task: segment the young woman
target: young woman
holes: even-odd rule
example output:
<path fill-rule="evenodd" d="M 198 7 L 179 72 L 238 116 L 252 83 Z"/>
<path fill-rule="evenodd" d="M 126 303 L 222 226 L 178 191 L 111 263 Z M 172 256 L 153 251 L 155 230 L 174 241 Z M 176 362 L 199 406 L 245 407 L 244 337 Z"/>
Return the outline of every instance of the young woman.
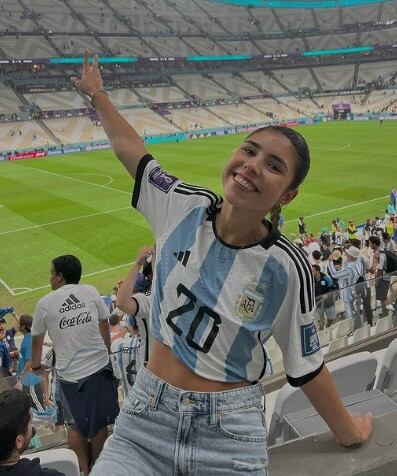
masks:
<path fill-rule="evenodd" d="M 303 137 L 289 128 L 269 127 L 254 131 L 233 154 L 223 173 L 224 199 L 204 188 L 186 184 L 166 173 L 148 153 L 137 133 L 114 108 L 103 88 L 96 59 L 89 65 L 86 52 L 82 78 L 73 80 L 74 86 L 90 97 L 117 156 L 135 180 L 132 204 L 150 221 L 156 240 L 156 262 L 152 291 L 151 330 L 153 341 L 149 362 L 139 371 L 133 388 L 123 406 L 113 435 L 92 472 L 92 476 L 139 474 L 250 475 L 267 475 L 266 437 L 262 387 L 258 382 L 264 373 L 266 360 L 262 343 L 272 333 L 283 351 L 286 375 L 292 385 L 300 386 L 330 427 L 341 444 L 347 446 L 365 442 L 371 431 L 370 416 L 350 416 L 343 407 L 329 373 L 324 365 L 313 321 L 313 282 L 309 264 L 299 251 L 276 230 L 280 209 L 297 195 L 299 186 L 309 170 L 309 152 Z M 262 218 L 270 212 L 271 222 Z"/>

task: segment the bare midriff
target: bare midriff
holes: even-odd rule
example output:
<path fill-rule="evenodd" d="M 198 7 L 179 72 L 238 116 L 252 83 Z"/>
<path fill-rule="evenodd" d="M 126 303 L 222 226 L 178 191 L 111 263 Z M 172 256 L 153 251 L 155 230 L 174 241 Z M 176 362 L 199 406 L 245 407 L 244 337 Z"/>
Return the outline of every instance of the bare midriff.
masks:
<path fill-rule="evenodd" d="M 151 343 L 151 352 L 149 361 L 146 366 L 149 371 L 172 386 L 185 390 L 197 392 L 217 392 L 230 390 L 245 387 L 251 385 L 251 382 L 244 381 L 232 383 L 210 380 L 196 374 L 178 359 L 169 347 L 161 343 L 154 338 Z"/>

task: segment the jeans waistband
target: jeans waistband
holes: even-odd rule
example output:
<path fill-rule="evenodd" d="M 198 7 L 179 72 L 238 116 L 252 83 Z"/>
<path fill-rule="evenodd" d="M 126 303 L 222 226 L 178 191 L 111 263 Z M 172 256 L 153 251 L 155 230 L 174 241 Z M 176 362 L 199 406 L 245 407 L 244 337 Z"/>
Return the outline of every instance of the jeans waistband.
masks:
<path fill-rule="evenodd" d="M 134 391 L 138 394 L 142 391 L 149 396 L 153 408 L 157 407 L 159 402 L 165 403 L 168 407 L 178 411 L 189 413 L 217 414 L 251 407 L 255 406 L 264 408 L 264 394 L 260 383 L 254 385 L 226 391 L 216 392 L 195 392 L 181 389 L 174 387 L 153 374 L 142 366 L 138 372 L 134 387 Z"/>

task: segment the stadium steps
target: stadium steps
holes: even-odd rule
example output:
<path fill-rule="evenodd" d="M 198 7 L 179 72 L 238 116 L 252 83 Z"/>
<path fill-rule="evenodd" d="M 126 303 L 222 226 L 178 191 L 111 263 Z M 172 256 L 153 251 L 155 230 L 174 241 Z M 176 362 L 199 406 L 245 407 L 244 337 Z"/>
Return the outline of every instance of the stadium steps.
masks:
<path fill-rule="evenodd" d="M 165 120 L 175 128 L 176 128 L 179 130 L 184 132 L 184 129 L 182 128 L 177 124 L 173 121 L 168 118 L 166 114 L 162 115 L 157 111 L 158 110 L 152 109 L 149 105 L 149 107 L 152 111 L 154 113 L 160 117 L 161 118 Z"/>
<path fill-rule="evenodd" d="M 237 94 L 226 87 L 226 86 L 219 82 L 210 74 L 207 75 L 208 79 L 209 79 L 222 89 L 226 91 L 231 97 L 235 97 L 236 95 Z"/>
<path fill-rule="evenodd" d="M 252 13 L 251 9 L 249 8 L 247 8 L 247 13 L 252 23 L 260 34 L 263 34 L 263 32 L 260 28 L 259 24 L 261 23 L 259 22 L 257 22 L 255 17 Z M 260 50 L 258 51 L 262 51 L 260 47 L 259 49 L 257 44 L 256 46 L 254 42 L 251 37 L 251 42 Z"/>
<path fill-rule="evenodd" d="M 35 120 L 36 124 L 49 136 L 50 136 L 52 140 L 56 142 L 57 144 L 61 145 L 62 143 L 58 137 L 45 125 L 43 121 L 39 120 Z"/>
<path fill-rule="evenodd" d="M 133 28 L 131 24 L 124 16 L 119 14 L 117 10 L 112 6 L 112 2 L 108 0 L 102 0 L 103 3 L 111 10 L 115 17 L 118 21 L 126 26 L 133 35 L 139 36 L 141 43 L 145 45 L 148 49 L 150 52 L 151 50 L 158 56 L 162 56 L 155 49 L 154 47 L 147 42 L 143 36 L 141 36 L 141 32 L 138 31 Z"/>
<path fill-rule="evenodd" d="M 15 88 L 10 85 L 11 89 L 12 87 L 13 92 L 18 98 L 23 105 L 28 106 L 30 104 L 23 95 L 24 94 L 19 93 L 16 88 Z"/>
<path fill-rule="evenodd" d="M 168 22 L 162 16 L 158 16 L 155 11 L 152 10 L 151 6 L 147 4 L 144 0 L 141 0 L 139 3 L 150 13 L 157 22 L 161 23 L 168 29 L 171 34 L 173 34 L 177 35 L 177 33 L 173 28 L 169 26 Z M 167 4 L 171 7 L 172 4 Z M 161 56 L 163 55 L 158 55 Z"/>
<path fill-rule="evenodd" d="M 314 24 L 316 28 L 320 30 L 320 28 L 321 28 L 319 23 L 318 20 L 317 16 L 314 9 L 311 9 L 311 12 Z"/>
<path fill-rule="evenodd" d="M 180 90 L 183 94 L 187 98 L 193 101 L 196 101 L 197 98 L 193 97 L 190 93 L 174 81 L 172 76 L 170 75 L 164 75 L 164 77 L 168 79 L 170 83 L 170 86 L 173 86 Z"/>
<path fill-rule="evenodd" d="M 273 8 L 270 9 L 270 10 L 277 24 L 280 29 L 280 31 L 285 33 L 286 31 L 280 19 L 277 14 L 275 9 Z"/>
<path fill-rule="evenodd" d="M 294 95 L 293 91 L 292 91 L 284 84 L 274 75 L 272 71 L 269 71 L 269 73 L 270 77 L 284 89 L 291 95 Z"/>
<path fill-rule="evenodd" d="M 61 0 L 64 5 L 69 9 L 73 17 L 77 19 L 83 24 L 86 29 L 87 32 L 91 32 L 92 28 L 88 25 L 84 17 L 80 11 L 80 13 L 76 10 L 74 8 L 69 2 L 65 0 Z"/>
<path fill-rule="evenodd" d="M 236 76 L 241 79 L 241 81 L 253 87 L 258 90 L 258 92 L 262 95 L 266 94 L 270 96 L 272 95 L 267 91 L 260 88 L 258 86 L 255 82 L 249 80 L 243 76 L 242 76 L 240 72 L 236 73 Z"/>
<path fill-rule="evenodd" d="M 46 40 L 54 50 L 58 53 L 61 58 L 62 56 L 63 58 L 64 54 L 58 47 L 55 43 L 50 36 L 46 35 L 44 35 L 44 36 Z"/>
<path fill-rule="evenodd" d="M 356 61 L 356 62 L 353 75 L 353 80 L 352 89 L 355 89 L 357 85 L 358 74 L 359 70 L 360 62 L 359 57 Z"/>
<path fill-rule="evenodd" d="M 383 12 L 383 2 L 382 2 L 378 4 L 380 5 L 379 6 L 377 16 L 377 22 L 381 22 L 381 20 Z"/>
<path fill-rule="evenodd" d="M 344 28 L 343 17 L 343 8 L 339 7 L 338 10 L 338 24 L 339 28 L 343 29 Z"/>
<path fill-rule="evenodd" d="M 217 113 L 205 106 L 201 106 L 201 108 L 207 111 L 214 116 L 221 120 L 225 123 L 229 125 L 233 125 L 232 123 L 223 117 L 217 114 Z"/>
<path fill-rule="evenodd" d="M 308 69 L 313 79 L 317 86 L 317 89 L 319 92 L 322 91 L 321 85 L 320 82 L 317 77 L 312 67 L 309 67 Z"/>
<path fill-rule="evenodd" d="M 227 34 L 232 35 L 232 34 L 233 33 L 226 29 L 222 22 L 217 18 L 212 17 L 206 10 L 201 3 L 195 0 L 192 0 L 199 10 L 200 10 L 208 17 L 210 21 L 213 21 L 223 29 Z M 208 36 L 208 32 L 203 31 L 201 28 L 199 28 L 200 32 L 206 36 Z M 216 42 L 217 41 L 212 38 L 210 38 L 212 42 L 213 40 L 218 46 L 222 46 L 220 44 Z"/>
<path fill-rule="evenodd" d="M 367 102 L 371 94 L 372 90 L 368 90 L 365 94 L 364 97 L 361 102 L 361 105 L 365 105 Z"/>

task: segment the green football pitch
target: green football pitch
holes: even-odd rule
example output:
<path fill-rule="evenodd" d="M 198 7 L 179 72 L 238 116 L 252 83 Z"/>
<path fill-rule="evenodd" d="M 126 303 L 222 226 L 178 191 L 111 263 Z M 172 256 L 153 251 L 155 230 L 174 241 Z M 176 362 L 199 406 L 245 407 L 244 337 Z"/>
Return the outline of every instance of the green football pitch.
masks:
<path fill-rule="evenodd" d="M 102 293 L 109 293 L 116 282 L 125 275 L 139 248 L 153 241 L 150 227 L 142 216 L 130 207 L 132 181 L 110 150 L 39 159 L 0 163 L 0 306 L 14 305 L 19 313 L 32 312 L 38 299 L 49 291 L 48 281 L 51 258 L 63 254 L 76 254 L 83 263 L 84 282 L 95 284 Z M 397 122 L 385 122 L 382 127 L 375 122 L 333 122 L 299 128 L 310 145 L 312 160 L 311 171 L 299 195 L 284 211 L 286 222 L 285 233 L 292 238 L 297 231 L 297 218 L 301 215 L 306 217 L 308 231 L 316 233 L 334 218 L 353 219 L 357 223 L 363 223 L 367 217 L 383 214 L 390 189 L 397 185 Z M 201 185 L 221 193 L 221 172 L 231 152 L 241 141 L 244 135 L 232 135 L 149 147 L 150 151 L 161 163 L 166 170 L 187 182 Z"/>

